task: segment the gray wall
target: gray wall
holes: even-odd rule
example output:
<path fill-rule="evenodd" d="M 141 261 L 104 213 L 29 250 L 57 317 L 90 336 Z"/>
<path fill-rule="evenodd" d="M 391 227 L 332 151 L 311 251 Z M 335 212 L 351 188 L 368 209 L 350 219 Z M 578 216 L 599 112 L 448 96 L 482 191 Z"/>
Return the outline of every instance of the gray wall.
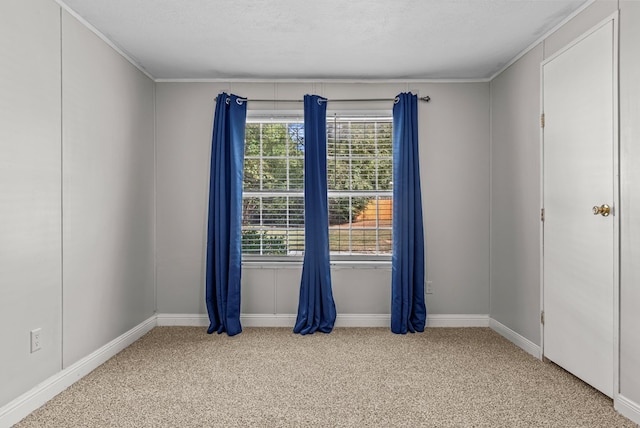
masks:
<path fill-rule="evenodd" d="M 427 277 L 433 281 L 434 293 L 427 298 L 428 311 L 433 314 L 488 314 L 489 308 L 489 83 L 392 83 L 317 83 L 158 83 L 156 87 L 157 181 L 157 290 L 158 313 L 206 313 L 204 301 L 204 268 L 209 165 L 214 98 L 223 89 L 251 98 L 297 99 L 309 92 L 333 98 L 393 97 L 399 92 L 408 90 L 433 97 L 431 103 L 419 105 L 421 169 L 425 212 Z M 388 314 L 390 305 L 390 269 L 354 268 L 333 269 L 332 278 L 338 314 Z M 284 314 L 296 312 L 300 274 L 300 268 L 263 268 L 259 270 L 245 268 L 243 276 L 242 313 Z M 300 108 L 300 105 L 278 103 L 248 107 L 270 110 Z M 340 109 L 371 110 L 381 105 L 341 104 Z"/>
<path fill-rule="evenodd" d="M 63 363 L 65 367 L 129 330 L 154 313 L 154 118 L 153 101 L 154 83 L 65 11 L 62 16 L 63 124 L 62 156 L 63 160 L 63 326 L 64 338 Z"/>
<path fill-rule="evenodd" d="M 61 267 L 61 180 L 60 33 L 59 8 L 49 0 L 29 1 L 18 0 L 0 2 L 0 116 L 0 342 L 0 407 L 61 369 L 61 304 L 62 300 Z M 42 349 L 30 355 L 29 330 L 42 327 Z"/>
<path fill-rule="evenodd" d="M 0 175 L 0 341 L 0 407 L 140 323 L 154 313 L 154 149 L 153 82 L 71 17 L 51 0 L 5 0 L 0 3 Z M 42 350 L 30 354 L 29 330 L 42 327 Z"/>
<path fill-rule="evenodd" d="M 492 164 L 491 207 L 491 317 L 535 343 L 540 344 L 539 324 L 540 296 L 539 220 L 540 194 L 539 118 L 540 108 L 540 62 L 554 53 L 620 8 L 620 142 L 621 164 L 621 205 L 619 210 L 621 223 L 620 393 L 636 403 L 640 403 L 640 332 L 637 327 L 640 323 L 640 286 L 640 236 L 639 219 L 640 157 L 639 139 L 640 135 L 640 84 L 637 77 L 640 73 L 640 59 L 636 50 L 640 43 L 640 3 L 633 1 L 619 1 L 599 0 L 566 24 L 491 82 L 492 116 L 491 123 L 492 141 L 491 160 Z"/>
<path fill-rule="evenodd" d="M 637 51 L 640 44 L 640 1 L 620 1 L 620 100 L 621 208 L 621 256 L 620 357 L 620 390 L 622 394 L 640 406 L 640 301 L 640 78 L 640 56 Z"/>
<path fill-rule="evenodd" d="M 533 342 L 540 345 L 540 327 L 539 323 L 540 305 L 540 137 L 540 64 L 542 60 L 542 46 L 537 46 L 491 82 L 491 130 L 492 134 L 491 151 L 491 317 Z"/>

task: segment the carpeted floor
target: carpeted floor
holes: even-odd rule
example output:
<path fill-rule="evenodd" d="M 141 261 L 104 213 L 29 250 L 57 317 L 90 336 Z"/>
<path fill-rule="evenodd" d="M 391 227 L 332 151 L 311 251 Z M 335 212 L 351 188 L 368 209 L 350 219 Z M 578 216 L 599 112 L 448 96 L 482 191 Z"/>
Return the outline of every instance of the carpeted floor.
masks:
<path fill-rule="evenodd" d="M 539 362 L 488 328 L 432 328 L 421 334 L 394 335 L 387 329 L 360 328 L 336 329 L 330 334 L 294 335 L 290 329 L 248 328 L 239 336 L 207 335 L 204 328 L 180 327 L 158 327 L 20 422 L 17 427 L 421 427 L 637 427 L 614 411 L 611 400 L 553 364 Z"/>

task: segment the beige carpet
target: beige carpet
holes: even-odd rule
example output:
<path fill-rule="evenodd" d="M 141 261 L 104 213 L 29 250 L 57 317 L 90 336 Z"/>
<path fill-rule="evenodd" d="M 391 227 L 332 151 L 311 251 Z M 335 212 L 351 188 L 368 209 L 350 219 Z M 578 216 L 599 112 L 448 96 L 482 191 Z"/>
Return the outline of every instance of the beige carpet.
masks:
<path fill-rule="evenodd" d="M 609 399 L 551 363 L 541 363 L 487 328 L 434 328 L 420 334 L 394 335 L 387 329 L 336 329 L 331 334 L 295 335 L 288 329 L 247 328 L 239 336 L 207 335 L 204 328 L 178 327 L 158 327 L 19 423 L 17 427 L 405 427 L 635 427 L 633 423 L 616 413 Z"/>

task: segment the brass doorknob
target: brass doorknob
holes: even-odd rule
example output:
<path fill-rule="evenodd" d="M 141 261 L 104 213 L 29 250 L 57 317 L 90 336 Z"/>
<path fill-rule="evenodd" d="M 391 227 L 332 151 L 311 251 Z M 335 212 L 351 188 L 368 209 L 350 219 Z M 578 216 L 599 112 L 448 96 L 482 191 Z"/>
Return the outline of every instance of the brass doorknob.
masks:
<path fill-rule="evenodd" d="M 596 215 L 600 214 L 601 215 L 605 217 L 609 216 L 610 212 L 610 207 L 606 204 L 604 204 L 600 206 L 594 206 L 593 209 L 593 214 Z"/>

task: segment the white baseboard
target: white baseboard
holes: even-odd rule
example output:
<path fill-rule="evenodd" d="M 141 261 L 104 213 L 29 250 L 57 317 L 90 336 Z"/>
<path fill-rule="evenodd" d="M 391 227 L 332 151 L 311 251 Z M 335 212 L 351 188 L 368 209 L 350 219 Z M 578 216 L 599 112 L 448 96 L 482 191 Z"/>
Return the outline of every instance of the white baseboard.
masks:
<path fill-rule="evenodd" d="M 344 327 L 385 327 L 390 328 L 390 315 L 386 314 L 337 314 L 335 327 L 341 328 Z"/>
<path fill-rule="evenodd" d="M 490 328 L 533 356 L 538 359 L 542 359 L 541 347 L 527 339 L 523 336 L 507 327 L 501 323 L 493 319 L 490 319 Z"/>
<path fill-rule="evenodd" d="M 282 327 L 293 328 L 296 320 L 296 314 L 241 314 L 241 324 L 245 327 Z M 337 315 L 335 327 L 385 327 L 390 325 L 390 315 L 380 314 L 348 314 L 344 315 Z M 209 320 L 207 314 L 157 314 L 157 326 L 193 326 L 204 327 L 209 325 Z"/>
<path fill-rule="evenodd" d="M 296 314 L 241 314 L 241 322 L 242 326 L 251 327 L 280 327 L 293 328 L 296 320 Z"/>
<path fill-rule="evenodd" d="M 157 326 L 182 326 L 205 327 L 209 326 L 210 322 L 208 316 L 205 314 L 157 314 Z"/>
<path fill-rule="evenodd" d="M 427 327 L 433 328 L 446 327 L 489 327 L 489 316 L 485 314 L 434 314 L 427 316 Z"/>
<path fill-rule="evenodd" d="M 241 314 L 241 325 L 245 327 L 293 327 L 295 323 L 296 314 Z M 157 314 L 157 326 L 180 326 L 207 327 L 210 323 L 208 315 L 204 314 Z"/>
<path fill-rule="evenodd" d="M 133 343 L 156 326 L 156 316 L 154 315 L 148 319 L 70 366 L 49 378 L 7 404 L 0 409 L 0 427 L 9 427 L 18 422 L 61 392 L 108 360 L 119 352 Z"/>
<path fill-rule="evenodd" d="M 489 316 L 482 314 L 437 314 L 427 316 L 427 327 L 489 327 Z M 390 327 L 390 314 L 337 314 L 335 327 Z M 241 314 L 241 324 L 246 327 L 293 327 L 296 319 L 296 314 Z M 209 325 L 208 315 L 204 314 L 157 314 L 157 326 L 197 326 L 201 327 Z"/>
<path fill-rule="evenodd" d="M 614 409 L 624 416 L 636 423 L 640 425 L 640 404 L 634 402 L 623 396 L 618 394 L 614 400 Z"/>
<path fill-rule="evenodd" d="M 383 314 L 338 314 L 336 318 L 335 327 L 341 328 L 346 327 L 387 327 L 391 324 L 389 315 Z M 243 326 L 252 327 L 282 327 L 293 328 L 297 317 L 296 314 L 245 314 L 241 316 L 241 322 Z"/>

